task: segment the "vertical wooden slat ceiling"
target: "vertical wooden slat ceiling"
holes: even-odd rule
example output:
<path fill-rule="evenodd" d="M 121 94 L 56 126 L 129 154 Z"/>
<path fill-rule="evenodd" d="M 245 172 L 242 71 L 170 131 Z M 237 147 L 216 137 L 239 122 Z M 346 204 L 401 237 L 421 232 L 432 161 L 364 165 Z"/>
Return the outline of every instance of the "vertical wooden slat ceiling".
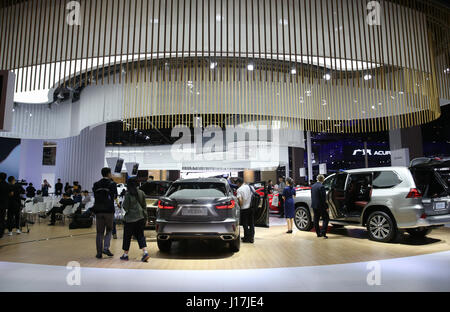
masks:
<path fill-rule="evenodd" d="M 450 9 L 428 1 L 396 0 L 379 0 L 380 25 L 368 25 L 368 1 L 349 0 L 79 0 L 78 25 L 70 25 L 67 21 L 71 9 L 68 0 L 36 0 L 22 1 L 4 0 L 0 9 L 0 69 L 16 72 L 16 92 L 63 88 L 75 89 L 87 86 L 117 85 L 123 89 L 123 116 L 125 129 L 173 127 L 178 124 L 192 125 L 201 118 L 203 125 L 222 125 L 258 121 L 278 121 L 291 128 L 323 132 L 369 132 L 409 127 L 430 122 L 440 116 L 439 99 L 450 99 Z"/>

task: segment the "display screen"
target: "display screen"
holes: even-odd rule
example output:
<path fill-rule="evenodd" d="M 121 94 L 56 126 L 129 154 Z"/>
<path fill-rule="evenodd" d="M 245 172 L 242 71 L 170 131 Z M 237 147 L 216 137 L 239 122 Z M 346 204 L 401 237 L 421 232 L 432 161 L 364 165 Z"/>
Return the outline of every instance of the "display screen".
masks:
<path fill-rule="evenodd" d="M 121 173 L 124 161 L 124 159 L 119 158 L 116 163 L 116 166 L 114 172 L 117 173 Z"/>
<path fill-rule="evenodd" d="M 134 164 L 132 172 L 132 176 L 137 176 L 138 172 L 139 164 L 135 163 L 137 164 Z"/>

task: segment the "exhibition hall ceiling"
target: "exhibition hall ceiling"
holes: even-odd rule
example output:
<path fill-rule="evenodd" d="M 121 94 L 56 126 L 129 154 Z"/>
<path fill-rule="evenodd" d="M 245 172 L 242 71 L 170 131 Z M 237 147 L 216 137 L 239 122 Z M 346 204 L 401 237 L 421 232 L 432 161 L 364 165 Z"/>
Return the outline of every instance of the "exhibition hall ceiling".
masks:
<path fill-rule="evenodd" d="M 206 125 L 226 126 L 228 121 L 235 125 L 239 122 L 282 120 L 290 129 L 345 133 L 381 131 L 424 124 L 440 117 L 440 99 L 450 99 L 449 8 L 427 1 L 388 0 L 367 2 L 356 0 L 262 0 L 170 0 L 36 1 L 12 1 L 0 10 L 0 69 L 11 70 L 16 74 L 16 103 L 58 103 L 72 105 L 65 97 L 83 98 L 86 87 L 105 93 L 104 85 L 113 85 L 120 90 L 116 99 L 122 107 L 118 117 L 132 125 L 124 130 L 160 128 L 172 128 L 176 122 L 192 126 L 196 116 L 200 116 Z M 105 101 L 95 105 L 111 105 Z M 108 120 L 95 120 L 97 124 Z"/>

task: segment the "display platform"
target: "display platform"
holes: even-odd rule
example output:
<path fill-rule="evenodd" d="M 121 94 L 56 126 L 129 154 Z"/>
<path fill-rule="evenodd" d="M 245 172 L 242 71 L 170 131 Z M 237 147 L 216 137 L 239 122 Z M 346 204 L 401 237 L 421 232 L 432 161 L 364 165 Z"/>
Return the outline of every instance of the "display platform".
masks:
<path fill-rule="evenodd" d="M 153 232 L 147 230 L 146 234 L 151 258 L 147 264 L 139 261 L 141 253 L 138 249 L 137 242 L 133 240 L 130 252 L 130 261 L 122 262 L 119 258 L 122 251 L 122 227 L 118 225 L 118 239 L 112 240 L 111 251 L 116 255 L 112 258 L 105 258 L 99 261 L 95 257 L 95 226 L 89 229 L 69 230 L 67 225 L 58 224 L 51 228 L 44 222 L 30 226 L 30 233 L 3 237 L 0 241 L 0 262 L 8 262 L 65 266 L 72 261 L 78 261 L 82 267 L 103 268 L 164 270 L 223 270 L 246 269 L 281 268 L 343 264 L 415 256 L 450 251 L 450 228 L 446 227 L 433 230 L 427 238 L 420 240 L 410 238 L 406 233 L 395 243 L 379 243 L 368 240 L 366 231 L 360 228 L 350 227 L 342 229 L 334 229 L 330 226 L 329 239 L 317 238 L 315 233 L 295 231 L 293 235 L 288 235 L 281 219 L 271 217 L 271 224 L 278 224 L 267 228 L 256 228 L 255 244 L 242 244 L 240 252 L 232 254 L 223 242 L 211 241 L 176 242 L 169 254 L 159 252 Z"/>

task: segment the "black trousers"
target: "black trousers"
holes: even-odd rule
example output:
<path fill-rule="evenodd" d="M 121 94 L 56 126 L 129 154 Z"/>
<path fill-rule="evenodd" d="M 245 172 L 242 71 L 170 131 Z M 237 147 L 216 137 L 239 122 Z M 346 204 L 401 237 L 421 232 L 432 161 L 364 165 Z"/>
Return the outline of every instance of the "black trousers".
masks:
<path fill-rule="evenodd" d="M 143 219 L 136 222 L 129 223 L 125 222 L 124 225 L 123 248 L 124 251 L 129 251 L 132 237 L 135 236 L 138 242 L 140 250 L 141 249 L 147 247 L 146 240 L 144 235 L 145 219 Z"/>
<path fill-rule="evenodd" d="M 53 207 L 47 214 L 47 215 L 51 215 L 51 224 L 55 224 L 56 220 L 56 213 L 62 213 L 65 207 Z"/>
<path fill-rule="evenodd" d="M 255 233 L 254 216 L 254 210 L 251 208 L 247 208 L 249 209 L 244 209 L 240 211 L 241 222 L 243 226 L 244 230 L 244 239 L 249 240 L 253 240 L 254 238 Z"/>
<path fill-rule="evenodd" d="M 280 193 L 278 196 L 279 196 L 279 208 L 280 206 L 279 210 L 280 216 L 284 216 L 285 213 L 284 200 Z"/>
<path fill-rule="evenodd" d="M 325 235 L 327 232 L 329 220 L 329 215 L 327 210 L 325 209 L 317 209 L 315 210 L 314 211 L 314 225 L 316 232 L 317 235 Z M 320 228 L 319 222 L 321 217 L 323 222 L 322 226 L 322 230 Z"/>
<path fill-rule="evenodd" d="M 6 215 L 6 211 L 7 211 L 5 207 L 0 207 L 0 238 L 3 237 L 5 228 L 6 226 L 6 219 L 5 221 Z"/>
<path fill-rule="evenodd" d="M 12 232 L 13 228 L 20 229 L 20 207 L 9 207 L 7 213 L 7 224 L 9 232 Z"/>

